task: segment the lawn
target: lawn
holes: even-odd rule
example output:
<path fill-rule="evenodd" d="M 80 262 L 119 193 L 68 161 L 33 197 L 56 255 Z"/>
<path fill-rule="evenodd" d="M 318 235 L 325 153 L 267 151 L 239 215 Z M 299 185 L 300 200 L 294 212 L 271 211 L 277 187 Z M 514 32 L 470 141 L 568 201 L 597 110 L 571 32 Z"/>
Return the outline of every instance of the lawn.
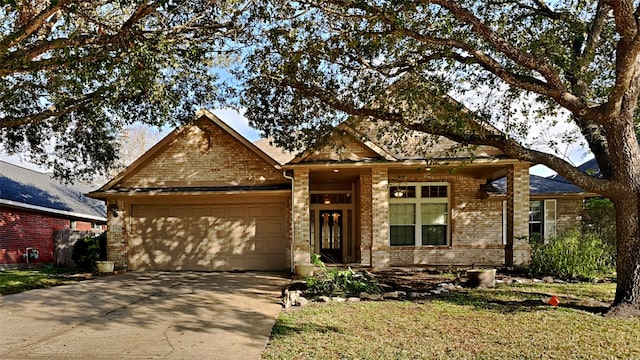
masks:
<path fill-rule="evenodd" d="M 263 355 L 267 359 L 534 359 L 621 359 L 640 358 L 640 321 L 636 319 L 617 319 L 600 316 L 614 296 L 615 284 L 581 284 L 532 284 L 502 285 L 490 290 L 469 290 L 439 296 L 419 302 L 397 301 L 320 304 L 311 303 L 301 310 L 282 313 L 273 330 L 270 341 Z M 561 303 L 559 307 L 553 307 L 541 301 L 554 294 L 559 295 Z"/>
<path fill-rule="evenodd" d="M 77 274 L 77 270 L 62 268 L 55 268 L 53 269 L 15 270 L 0 271 L 0 295 L 12 294 L 34 289 L 45 288 L 73 283 L 86 278 L 84 274 Z"/>

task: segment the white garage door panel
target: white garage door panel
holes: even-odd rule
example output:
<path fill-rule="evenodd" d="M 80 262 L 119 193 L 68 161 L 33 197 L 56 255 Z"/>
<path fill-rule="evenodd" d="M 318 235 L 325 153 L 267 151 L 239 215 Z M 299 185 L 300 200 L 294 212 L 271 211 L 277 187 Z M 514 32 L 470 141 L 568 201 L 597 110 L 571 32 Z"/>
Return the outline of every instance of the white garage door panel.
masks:
<path fill-rule="evenodd" d="M 269 203 L 264 205 L 241 205 L 237 204 L 209 206 L 197 205 L 133 205 L 131 213 L 131 234 L 129 240 L 129 266 L 134 270 L 285 270 L 285 203 Z"/>

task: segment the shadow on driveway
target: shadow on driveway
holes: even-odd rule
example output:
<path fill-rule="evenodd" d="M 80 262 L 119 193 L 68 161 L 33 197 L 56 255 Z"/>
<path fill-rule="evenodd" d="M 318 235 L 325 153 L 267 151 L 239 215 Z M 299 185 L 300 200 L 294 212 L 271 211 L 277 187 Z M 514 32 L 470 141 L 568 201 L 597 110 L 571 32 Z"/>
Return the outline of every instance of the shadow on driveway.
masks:
<path fill-rule="evenodd" d="M 126 274 L 47 289 L 36 290 L 0 297 L 0 359 L 26 358 L 69 359 L 157 358 L 258 359 L 266 345 L 272 327 L 280 311 L 280 292 L 289 281 L 288 275 L 268 273 L 131 272 Z"/>

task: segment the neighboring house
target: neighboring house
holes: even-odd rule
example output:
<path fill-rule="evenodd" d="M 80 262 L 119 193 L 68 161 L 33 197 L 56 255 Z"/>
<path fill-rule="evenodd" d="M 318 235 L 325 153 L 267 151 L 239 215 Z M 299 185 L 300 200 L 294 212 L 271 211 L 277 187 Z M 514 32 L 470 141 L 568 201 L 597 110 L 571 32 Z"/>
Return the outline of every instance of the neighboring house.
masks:
<path fill-rule="evenodd" d="M 548 200 L 533 191 L 530 197 L 529 163 L 507 158 L 500 150 L 490 147 L 465 147 L 445 139 L 418 153 L 414 148 L 423 141 L 424 134 L 408 133 L 402 147 L 388 146 L 345 123 L 323 138 L 320 144 L 332 144 L 307 150 L 296 156 L 282 152 L 264 140 L 252 144 L 209 112 L 203 111 L 195 123 L 175 130 L 103 187 L 89 195 L 106 201 L 108 209 L 108 250 L 110 259 L 131 270 L 290 270 L 295 264 L 309 264 L 311 253 L 321 254 L 325 261 L 377 267 L 414 265 L 435 266 L 499 266 L 526 263 L 529 259 L 530 200 Z M 556 201 L 556 230 L 564 220 L 562 201 L 569 193 L 560 192 L 551 194 Z M 492 192 L 491 182 L 504 177 L 503 194 Z"/>
<path fill-rule="evenodd" d="M 30 254 L 29 263 L 53 263 L 54 231 L 65 229 L 90 230 L 103 227 L 106 222 L 106 210 L 103 202 L 87 197 L 83 194 L 91 190 L 89 185 L 82 183 L 71 185 L 64 185 L 52 179 L 50 174 L 38 172 L 0 161 L 0 269 L 21 267 L 27 264 L 26 253 Z"/>

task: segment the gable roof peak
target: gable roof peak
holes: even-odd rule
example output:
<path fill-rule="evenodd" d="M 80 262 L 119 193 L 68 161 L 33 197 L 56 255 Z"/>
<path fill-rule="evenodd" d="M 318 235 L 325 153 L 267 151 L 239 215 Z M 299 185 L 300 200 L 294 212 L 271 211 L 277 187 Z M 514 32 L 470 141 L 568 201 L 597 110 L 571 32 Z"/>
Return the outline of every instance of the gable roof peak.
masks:
<path fill-rule="evenodd" d="M 170 133 L 153 146 L 137 159 L 99 189 L 94 193 L 100 193 L 109 190 L 116 186 L 150 161 L 158 156 L 177 139 L 181 137 L 190 128 L 194 126 L 201 127 L 202 122 L 216 125 L 232 137 L 267 163 L 277 169 L 281 168 L 280 163 L 264 151 L 248 140 L 210 111 L 206 109 L 201 109 L 196 112 L 196 116 L 194 121 L 177 127 Z"/>

